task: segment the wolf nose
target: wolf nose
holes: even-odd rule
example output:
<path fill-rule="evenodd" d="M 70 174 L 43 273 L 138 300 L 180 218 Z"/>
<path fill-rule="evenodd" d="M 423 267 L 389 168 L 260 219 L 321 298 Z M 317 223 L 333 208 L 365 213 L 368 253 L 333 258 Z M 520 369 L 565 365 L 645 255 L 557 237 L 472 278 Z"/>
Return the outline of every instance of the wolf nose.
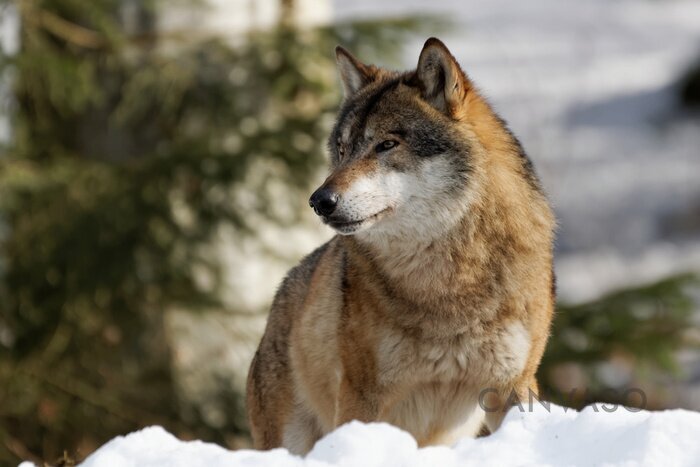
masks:
<path fill-rule="evenodd" d="M 320 188 L 313 193 L 309 201 L 309 205 L 313 208 L 317 215 L 323 216 L 327 216 L 331 215 L 337 206 L 338 194 L 327 188 Z"/>

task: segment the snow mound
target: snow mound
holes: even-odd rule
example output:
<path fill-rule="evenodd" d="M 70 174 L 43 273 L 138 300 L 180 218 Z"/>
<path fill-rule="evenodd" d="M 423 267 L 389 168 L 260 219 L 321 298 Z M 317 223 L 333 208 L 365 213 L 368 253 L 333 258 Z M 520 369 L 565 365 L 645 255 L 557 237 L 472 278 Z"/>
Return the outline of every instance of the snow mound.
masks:
<path fill-rule="evenodd" d="M 623 407 L 593 405 L 579 412 L 553 405 L 548 409 L 542 406 L 512 408 L 499 431 L 488 437 L 462 440 L 451 447 L 433 447 L 419 448 L 411 435 L 388 424 L 352 422 L 341 427 L 320 440 L 305 458 L 291 455 L 284 448 L 265 451 L 242 450 L 233 452 L 216 445 L 199 441 L 182 442 L 159 426 L 151 427 L 110 441 L 86 459 L 81 467 L 209 467 L 306 466 L 310 467 L 341 466 L 379 467 L 390 466 L 576 466 L 700 466 L 700 413 L 681 410 L 659 412 L 631 411 Z M 28 462 L 19 467 L 31 467 Z"/>

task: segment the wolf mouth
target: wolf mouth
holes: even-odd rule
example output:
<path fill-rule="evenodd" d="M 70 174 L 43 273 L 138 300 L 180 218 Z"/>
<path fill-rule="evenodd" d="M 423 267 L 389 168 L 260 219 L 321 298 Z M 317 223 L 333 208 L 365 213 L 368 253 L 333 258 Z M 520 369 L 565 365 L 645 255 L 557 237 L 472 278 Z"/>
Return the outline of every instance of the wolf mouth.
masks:
<path fill-rule="evenodd" d="M 337 231 L 342 234 L 351 234 L 357 231 L 360 227 L 374 223 L 389 212 L 392 208 L 388 207 L 374 214 L 359 220 L 342 221 L 338 219 L 328 218 L 323 219 L 325 223 Z"/>

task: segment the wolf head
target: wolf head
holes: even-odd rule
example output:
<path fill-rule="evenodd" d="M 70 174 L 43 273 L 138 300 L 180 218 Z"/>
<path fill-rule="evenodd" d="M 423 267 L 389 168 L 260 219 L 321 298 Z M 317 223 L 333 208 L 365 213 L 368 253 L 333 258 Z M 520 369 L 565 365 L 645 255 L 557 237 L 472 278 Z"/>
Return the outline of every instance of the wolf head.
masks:
<path fill-rule="evenodd" d="M 483 152 L 483 146 L 475 132 L 478 122 L 472 121 L 469 110 L 470 102 L 482 102 L 471 98 L 476 91 L 450 52 L 441 41 L 431 37 L 424 45 L 415 71 L 397 73 L 362 63 L 341 47 L 336 48 L 337 63 L 345 93 L 344 101 L 328 143 L 331 158 L 331 173 L 310 198 L 310 204 L 323 221 L 341 234 L 384 235 L 419 237 L 438 235 L 461 219 L 468 208 L 471 193 L 477 184 L 474 178 L 475 152 Z"/>

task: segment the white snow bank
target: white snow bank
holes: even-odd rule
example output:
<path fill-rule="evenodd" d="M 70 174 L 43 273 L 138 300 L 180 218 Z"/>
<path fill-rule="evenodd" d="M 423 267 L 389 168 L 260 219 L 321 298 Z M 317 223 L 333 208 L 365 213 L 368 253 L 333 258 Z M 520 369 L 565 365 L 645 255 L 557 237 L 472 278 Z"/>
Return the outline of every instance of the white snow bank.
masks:
<path fill-rule="evenodd" d="M 658 412 L 632 412 L 620 406 L 610 413 L 611 406 L 590 406 L 580 412 L 552 405 L 549 411 L 537 404 L 530 412 L 521 412 L 517 407 L 511 410 L 499 431 L 493 435 L 478 439 L 465 439 L 450 447 L 419 448 L 411 435 L 387 424 L 353 422 L 341 427 L 318 442 L 305 458 L 295 457 L 282 448 L 264 452 L 248 450 L 230 451 L 216 445 L 199 441 L 182 442 L 160 427 L 151 427 L 108 442 L 85 460 L 81 467 L 148 467 L 285 466 L 354 466 L 369 467 L 392 466 L 539 466 L 659 466 L 700 466 L 700 413 L 681 410 Z M 31 467 L 28 462 L 19 467 Z"/>

